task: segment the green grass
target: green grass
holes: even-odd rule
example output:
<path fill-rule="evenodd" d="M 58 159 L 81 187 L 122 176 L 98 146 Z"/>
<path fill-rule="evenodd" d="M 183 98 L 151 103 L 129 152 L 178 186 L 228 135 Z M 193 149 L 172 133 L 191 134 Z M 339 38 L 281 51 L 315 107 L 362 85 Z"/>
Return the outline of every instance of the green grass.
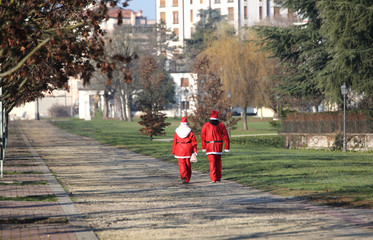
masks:
<path fill-rule="evenodd" d="M 33 201 L 50 202 L 56 202 L 57 200 L 56 196 L 52 194 L 50 195 L 46 195 L 24 196 L 10 197 L 0 196 L 0 201 Z"/>
<path fill-rule="evenodd" d="M 45 172 L 39 171 L 4 171 L 4 173 L 2 174 L 6 175 L 10 175 L 25 174 L 42 174 Z"/>
<path fill-rule="evenodd" d="M 231 146 L 231 152 L 223 155 L 223 178 L 235 181 L 259 189 L 286 196 L 295 196 L 314 200 L 322 203 L 341 206 L 373 208 L 373 153 L 346 152 L 309 150 L 294 150 L 278 148 L 277 139 L 268 139 L 261 137 L 252 137 L 252 140 L 239 141 L 234 139 Z M 98 139 L 103 143 L 121 147 L 160 159 L 176 163 L 177 161 L 171 154 L 172 142 L 149 141 L 147 136 L 140 135 L 138 130 L 140 126 L 137 121 L 130 123 L 117 120 L 104 120 L 96 118 L 91 121 L 86 121 L 75 119 L 64 121 L 54 122 L 55 125 L 70 132 Z M 205 172 L 209 171 L 207 157 L 202 153 L 200 143 L 198 149 L 199 153 L 198 162 L 192 165 L 193 169 Z M 258 129 L 262 132 L 272 130 L 268 122 L 249 121 L 249 129 Z M 155 139 L 164 138 L 172 138 L 175 129 L 179 124 L 179 119 L 167 119 L 172 124 L 167 129 L 165 136 L 155 137 Z M 274 147 L 270 146 L 274 140 Z"/>
<path fill-rule="evenodd" d="M 46 185 L 49 183 L 46 181 L 23 181 L 21 182 L 0 182 L 0 185 L 18 185 L 22 186 L 27 185 Z"/>

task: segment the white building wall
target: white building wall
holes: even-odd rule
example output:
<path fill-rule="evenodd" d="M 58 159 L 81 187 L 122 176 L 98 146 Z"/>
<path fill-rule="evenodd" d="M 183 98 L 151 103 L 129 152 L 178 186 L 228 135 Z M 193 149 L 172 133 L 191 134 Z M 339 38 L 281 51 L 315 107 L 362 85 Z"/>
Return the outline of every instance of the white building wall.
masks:
<path fill-rule="evenodd" d="M 192 97 L 197 91 L 197 87 L 194 80 L 196 75 L 192 73 L 172 73 L 170 74 L 174 81 L 175 85 L 175 97 L 176 105 L 175 103 L 176 108 L 165 111 L 166 115 L 170 117 L 181 117 L 185 115 L 185 111 L 188 114 L 195 110 L 196 105 Z M 187 86 L 182 86 L 182 79 L 188 79 L 189 85 Z M 188 102 L 189 107 L 188 109 L 183 108 L 182 102 Z"/>
<path fill-rule="evenodd" d="M 234 8 L 234 20 L 230 21 L 234 26 L 237 29 L 244 26 L 252 26 L 263 20 L 268 20 L 277 21 L 274 16 L 275 11 L 275 7 L 278 7 L 273 0 L 204 0 L 192 0 L 178 0 L 178 6 L 173 6 L 174 0 L 165 0 L 165 6 L 161 8 L 160 4 L 162 0 L 156 0 L 156 21 L 159 23 L 161 19 L 161 13 L 165 13 L 165 20 L 167 27 L 173 30 L 176 28 L 178 29 L 178 41 L 171 44 L 174 45 L 183 46 L 185 39 L 189 39 L 192 33 L 191 29 L 195 27 L 195 25 L 200 19 L 198 16 L 200 9 L 207 9 L 210 7 L 213 9 L 220 9 L 221 14 L 224 16 L 228 16 L 228 8 Z M 288 13 L 288 9 L 280 9 L 280 15 L 286 18 Z M 178 12 L 178 23 L 174 24 L 174 12 Z M 262 20 L 260 20 L 259 10 L 261 6 L 262 12 Z M 245 6 L 247 10 L 247 19 L 245 19 Z M 193 12 L 193 19 L 191 19 L 191 9 Z"/>
<path fill-rule="evenodd" d="M 46 118 L 50 117 L 49 114 L 49 109 L 55 105 L 72 107 L 72 97 L 71 93 L 64 90 L 55 90 L 51 95 L 47 95 L 43 98 L 38 99 L 38 101 L 29 102 L 20 106 L 13 108 L 9 115 L 10 119 L 25 120 L 29 120 L 36 119 L 37 112 L 39 109 L 39 118 Z"/>

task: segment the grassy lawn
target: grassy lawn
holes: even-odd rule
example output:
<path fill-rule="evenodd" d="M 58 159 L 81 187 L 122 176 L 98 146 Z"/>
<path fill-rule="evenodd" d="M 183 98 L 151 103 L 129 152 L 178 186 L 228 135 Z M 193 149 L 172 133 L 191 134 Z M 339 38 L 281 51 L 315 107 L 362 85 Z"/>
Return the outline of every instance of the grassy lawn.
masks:
<path fill-rule="evenodd" d="M 248 186 L 286 196 L 295 196 L 302 197 L 326 204 L 337 206 L 373 208 L 373 152 L 366 153 L 350 152 L 344 153 L 340 152 L 309 150 L 292 150 L 260 145 L 261 141 L 253 141 L 253 144 L 240 143 L 234 137 L 230 152 L 223 155 L 223 178 L 236 181 Z M 66 121 L 54 121 L 55 125 L 65 130 L 73 133 L 98 139 L 102 143 L 124 148 L 160 159 L 176 163 L 177 161 L 171 154 L 172 142 L 149 141 L 147 136 L 140 135 L 138 130 L 140 126 L 137 121 L 130 123 L 117 120 L 104 120 L 96 118 L 91 121 L 73 119 Z M 251 130 L 246 133 L 274 133 L 268 122 L 251 119 L 248 124 Z M 199 153 L 198 162 L 192 165 L 193 169 L 205 172 L 209 171 L 207 157 L 202 154 L 200 142 L 198 148 Z M 165 136 L 155 137 L 155 139 L 166 138 L 173 138 L 175 128 L 179 125 L 179 119 L 171 118 L 167 120 L 172 124 L 168 128 Z M 237 130 L 232 131 L 232 135 L 240 135 L 244 134 L 239 124 Z"/>

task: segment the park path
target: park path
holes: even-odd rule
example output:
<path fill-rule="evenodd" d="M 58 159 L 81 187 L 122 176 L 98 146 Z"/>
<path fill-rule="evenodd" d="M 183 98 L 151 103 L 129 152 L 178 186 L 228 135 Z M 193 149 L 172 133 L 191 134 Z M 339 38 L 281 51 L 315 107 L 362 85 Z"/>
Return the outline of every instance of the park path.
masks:
<path fill-rule="evenodd" d="M 134 153 L 126 150 L 103 145 L 92 139 L 67 133 L 53 126 L 48 121 L 23 121 L 19 124 L 32 146 L 66 188 L 74 200 L 76 207 L 100 239 L 242 239 L 373 239 L 373 210 L 342 210 L 322 207 L 295 200 L 272 195 L 224 179 L 220 184 L 210 184 L 208 175 L 193 171 L 191 183 L 186 185 L 181 184 L 177 165 Z"/>

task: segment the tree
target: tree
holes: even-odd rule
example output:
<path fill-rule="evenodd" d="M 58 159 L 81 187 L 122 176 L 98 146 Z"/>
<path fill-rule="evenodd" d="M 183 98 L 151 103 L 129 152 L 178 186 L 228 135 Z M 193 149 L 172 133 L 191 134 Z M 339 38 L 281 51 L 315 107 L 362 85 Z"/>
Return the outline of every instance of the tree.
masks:
<path fill-rule="evenodd" d="M 324 70 L 326 63 L 330 60 L 330 56 L 326 48 L 324 37 L 320 33 L 320 28 L 321 24 L 318 11 L 315 1 L 301 0 L 303 1 L 293 0 L 281 1 L 285 7 L 291 8 L 300 16 L 308 22 L 304 25 L 294 25 L 289 27 L 265 26 L 257 26 L 253 28 L 261 36 L 260 41 L 265 49 L 271 51 L 273 57 L 277 58 L 283 63 L 284 71 L 281 75 L 277 86 L 282 96 L 291 96 L 311 103 L 317 107 L 325 97 L 325 90 L 320 83 L 320 79 L 319 74 Z"/>
<path fill-rule="evenodd" d="M 373 64 L 372 60 L 373 50 L 373 2 L 356 0 L 348 1 L 343 0 L 324 1 L 317 1 L 316 5 L 319 11 L 321 22 L 320 32 L 327 41 L 327 50 L 331 57 L 321 75 L 322 77 L 320 83 L 332 96 L 340 96 L 340 92 L 339 88 L 344 82 L 355 91 L 366 96 L 373 96 Z"/>
<path fill-rule="evenodd" d="M 268 53 L 260 50 L 255 41 L 256 37 L 252 32 L 246 31 L 242 31 L 240 36 L 232 35 L 227 25 L 219 25 L 218 31 L 215 32 L 216 40 L 203 52 L 199 56 L 206 57 L 209 61 L 209 66 L 210 70 L 215 72 L 220 79 L 225 90 L 229 90 L 232 96 L 231 100 L 234 105 L 243 108 L 244 125 L 244 129 L 247 130 L 247 108 L 250 106 L 270 106 L 273 93 L 271 86 L 274 86 L 268 77 L 274 72 L 274 65 L 273 60 L 268 59 Z"/>
<path fill-rule="evenodd" d="M 373 52 L 372 43 L 373 12 L 372 7 L 373 3 L 369 1 L 351 1 L 337 0 L 331 1 L 283 0 L 284 6 L 291 8 L 308 23 L 303 25 L 286 28 L 268 27 L 256 28 L 262 36 L 267 47 L 273 51 L 274 56 L 279 57 L 286 65 L 286 76 L 281 80 L 280 84 L 283 94 L 287 94 L 304 99 L 317 105 L 323 100 L 342 103 L 340 87 L 345 82 L 353 91 L 368 97 L 373 95 L 373 84 L 371 80 L 373 75 L 371 56 Z"/>
<path fill-rule="evenodd" d="M 233 127 L 237 123 L 238 119 L 232 119 L 232 114 L 230 101 L 227 97 L 227 93 L 223 90 L 223 86 L 219 77 L 214 68 L 210 67 L 211 63 L 210 58 L 203 56 L 199 56 L 194 66 L 194 71 L 198 77 L 195 80 L 198 87 L 198 92 L 192 96 L 192 97 L 196 103 L 196 107 L 192 114 L 188 115 L 189 121 L 192 129 L 195 134 L 199 134 L 201 131 L 204 124 L 209 121 L 210 117 L 211 111 L 214 110 L 219 112 L 219 120 L 225 123 L 228 128 Z"/>
<path fill-rule="evenodd" d="M 0 80 L 3 91 L 1 98 L 5 103 L 6 111 L 9 112 L 14 106 L 43 96 L 42 92 L 51 91 L 57 88 L 67 87 L 68 76 L 79 76 L 87 83 L 94 69 L 88 59 L 93 59 L 102 62 L 101 66 L 104 71 L 108 71 L 108 66 L 99 57 L 103 50 L 103 45 L 99 38 L 102 33 L 98 24 L 105 18 L 106 8 L 106 0 L 98 3 L 94 0 L 76 1 L 39 1 L 25 0 L 21 1 L 14 0 L 10 1 L 0 1 Z M 127 5 L 127 0 L 122 4 Z"/>
<path fill-rule="evenodd" d="M 207 10 L 201 9 L 199 13 L 200 20 L 195 24 L 195 30 L 192 34 L 190 39 L 185 39 L 185 51 L 188 58 L 193 60 L 196 56 L 207 48 L 209 42 L 212 40 L 211 37 L 213 33 L 217 28 L 218 24 L 223 18 L 218 10 L 209 8 Z"/>
<path fill-rule="evenodd" d="M 111 92 L 116 98 L 120 104 L 120 120 L 132 121 L 131 106 L 131 100 L 135 86 L 130 70 L 131 62 L 137 58 L 137 55 L 134 51 L 134 47 L 129 35 L 125 31 L 125 26 L 117 25 L 111 34 L 109 34 L 104 38 L 105 44 L 105 49 L 103 58 L 111 65 L 112 71 L 105 72 L 106 78 L 102 79 L 107 81 L 101 83 L 101 87 L 104 85 L 105 92 Z M 105 103 L 107 103 L 106 94 L 103 94 L 106 100 Z M 106 111 L 104 111 L 104 119 L 106 116 Z M 105 73 L 102 70 L 101 73 Z"/>
<path fill-rule="evenodd" d="M 144 135 L 149 135 L 151 141 L 155 135 L 156 136 L 164 134 L 164 128 L 171 124 L 164 121 L 167 119 L 165 114 L 161 112 L 167 103 L 174 103 L 173 98 L 175 94 L 174 91 L 173 80 L 155 60 L 153 56 L 144 56 L 140 61 L 140 67 L 141 71 L 140 76 L 143 82 L 143 89 L 139 92 L 138 99 L 142 110 L 145 114 L 141 116 L 142 121 L 138 124 L 145 126 L 139 130 Z"/>

